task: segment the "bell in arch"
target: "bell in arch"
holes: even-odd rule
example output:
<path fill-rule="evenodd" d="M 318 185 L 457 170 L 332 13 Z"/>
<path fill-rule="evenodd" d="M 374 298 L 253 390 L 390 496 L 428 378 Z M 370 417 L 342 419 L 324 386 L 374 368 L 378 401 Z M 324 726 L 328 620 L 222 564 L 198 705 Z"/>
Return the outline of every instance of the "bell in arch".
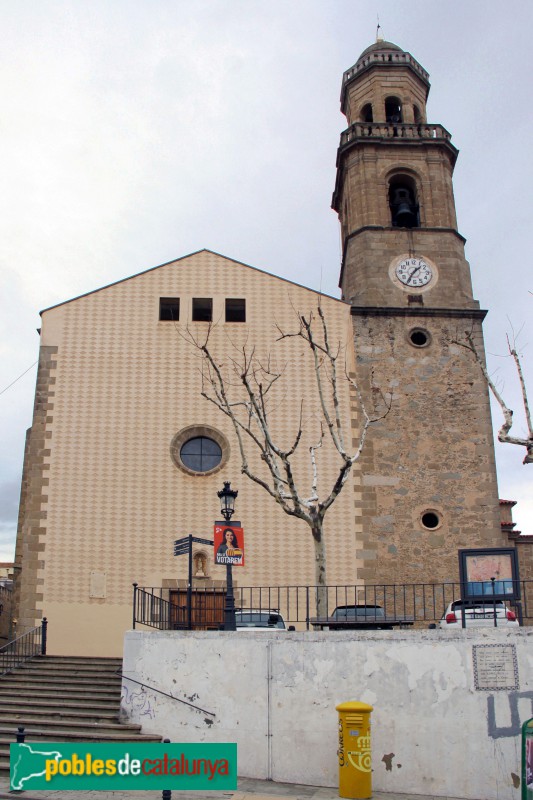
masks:
<path fill-rule="evenodd" d="M 416 227 L 418 222 L 417 207 L 413 200 L 411 193 L 407 188 L 395 188 L 393 198 L 391 205 L 392 215 L 392 225 L 399 227 L 407 227 L 409 228 Z"/>

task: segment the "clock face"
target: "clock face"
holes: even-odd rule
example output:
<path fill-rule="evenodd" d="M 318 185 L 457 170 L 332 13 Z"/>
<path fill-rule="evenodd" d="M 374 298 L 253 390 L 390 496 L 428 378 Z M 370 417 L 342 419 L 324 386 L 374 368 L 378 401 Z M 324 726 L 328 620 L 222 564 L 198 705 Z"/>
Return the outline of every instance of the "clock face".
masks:
<path fill-rule="evenodd" d="M 433 271 L 429 264 L 424 259 L 417 257 L 407 257 L 399 261 L 395 268 L 395 274 L 399 281 L 406 286 L 415 288 L 419 287 L 423 287 L 430 283 L 433 277 Z"/>

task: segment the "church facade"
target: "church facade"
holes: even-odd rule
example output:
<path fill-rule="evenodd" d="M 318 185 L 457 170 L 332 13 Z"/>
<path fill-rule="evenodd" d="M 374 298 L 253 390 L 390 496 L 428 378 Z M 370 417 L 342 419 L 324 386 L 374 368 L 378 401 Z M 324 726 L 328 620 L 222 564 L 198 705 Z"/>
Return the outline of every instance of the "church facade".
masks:
<path fill-rule="evenodd" d="M 202 396 L 203 379 L 197 344 L 208 338 L 224 370 L 228 359 L 252 346 L 264 361 L 273 358 L 283 375 L 272 415 L 275 434 L 287 444 L 304 418 L 296 473 L 307 491 L 312 482 L 309 453 L 320 425 L 320 400 L 309 355 L 297 338 L 279 339 L 298 328 L 297 314 L 315 314 L 322 307 L 330 339 L 344 354 L 349 380 L 339 380 L 339 410 L 352 448 L 356 448 L 363 421 L 355 384 L 377 421 L 370 427 L 362 452 L 326 519 L 327 577 L 329 585 L 433 583 L 458 581 L 458 548 L 508 546 L 502 536 L 488 391 L 478 366 L 456 342 L 469 330 L 482 353 L 482 311 L 473 297 L 469 269 L 455 215 L 452 178 L 457 152 L 445 127 L 427 121 L 428 74 L 413 57 L 388 41 L 373 44 L 343 76 L 341 104 L 349 125 L 340 137 L 333 205 L 339 216 L 344 244 L 338 300 L 209 251 L 197 252 L 42 311 L 41 346 L 33 422 L 27 437 L 16 555 L 16 595 L 20 633 L 48 617 L 51 653 L 115 655 L 122 652 L 122 634 L 132 623 L 132 583 L 171 590 L 187 586 L 187 559 L 173 557 L 173 541 L 190 534 L 209 539 L 219 512 L 217 493 L 225 480 L 239 491 L 236 514 L 246 531 L 246 561 L 235 577 L 241 587 L 313 585 L 314 553 L 309 528 L 300 520 L 287 516 L 261 487 L 241 475 L 241 456 L 230 420 Z M 194 545 L 194 588 L 225 586 L 225 569 L 213 563 L 213 553 L 202 543 Z M 331 487 L 339 470 L 338 453 L 326 444 L 318 456 L 320 489 Z M 260 475 L 264 465 L 252 451 L 250 465 Z"/>

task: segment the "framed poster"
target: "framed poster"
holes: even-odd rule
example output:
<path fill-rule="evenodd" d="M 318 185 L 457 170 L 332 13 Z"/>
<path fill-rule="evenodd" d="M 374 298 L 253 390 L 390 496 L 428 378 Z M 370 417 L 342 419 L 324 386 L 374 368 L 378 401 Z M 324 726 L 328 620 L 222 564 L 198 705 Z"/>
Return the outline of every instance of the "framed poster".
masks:
<path fill-rule="evenodd" d="M 488 599 L 511 600 L 516 600 L 520 598 L 520 586 L 517 555 L 515 548 L 493 548 L 489 549 L 469 549 L 459 550 L 459 559 L 461 590 L 461 595 L 464 600 L 478 600 L 484 596 Z"/>
<path fill-rule="evenodd" d="M 222 522 L 216 522 L 214 528 L 214 558 L 215 564 L 221 565 L 244 566 L 244 534 L 243 529 L 239 524 L 235 524 Z"/>

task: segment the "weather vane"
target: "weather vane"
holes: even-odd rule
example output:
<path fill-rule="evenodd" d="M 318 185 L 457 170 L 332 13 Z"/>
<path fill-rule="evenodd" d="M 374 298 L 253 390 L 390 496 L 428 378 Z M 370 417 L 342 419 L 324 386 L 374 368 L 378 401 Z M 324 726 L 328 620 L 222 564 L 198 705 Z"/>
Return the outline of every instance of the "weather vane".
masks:
<path fill-rule="evenodd" d="M 383 36 L 379 33 L 382 29 L 379 20 L 379 14 L 377 14 L 377 19 L 376 38 L 376 42 L 383 41 Z"/>

